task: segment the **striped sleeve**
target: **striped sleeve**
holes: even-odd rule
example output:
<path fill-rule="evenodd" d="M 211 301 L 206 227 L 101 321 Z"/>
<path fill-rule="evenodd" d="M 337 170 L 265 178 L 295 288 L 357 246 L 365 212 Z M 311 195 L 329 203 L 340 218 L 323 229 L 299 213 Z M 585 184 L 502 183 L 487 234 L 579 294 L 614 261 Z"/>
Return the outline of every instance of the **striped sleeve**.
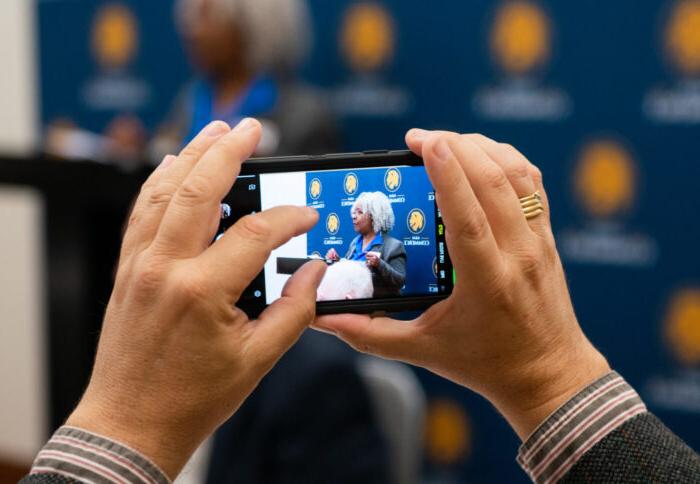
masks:
<path fill-rule="evenodd" d="M 111 483 L 122 483 L 167 484 L 171 482 L 163 472 L 153 463 L 133 449 L 104 437 L 76 428 L 64 426 L 56 431 L 34 460 L 29 477 L 43 474 L 60 475 L 71 481 L 100 484 Z"/>
<path fill-rule="evenodd" d="M 583 390 L 556 411 L 543 423 L 535 431 L 519 449 L 517 461 L 536 484 L 555 483 L 565 475 L 583 455 L 614 430 L 632 418 L 647 411 L 645 405 L 632 387 L 617 372 L 610 372 Z"/>

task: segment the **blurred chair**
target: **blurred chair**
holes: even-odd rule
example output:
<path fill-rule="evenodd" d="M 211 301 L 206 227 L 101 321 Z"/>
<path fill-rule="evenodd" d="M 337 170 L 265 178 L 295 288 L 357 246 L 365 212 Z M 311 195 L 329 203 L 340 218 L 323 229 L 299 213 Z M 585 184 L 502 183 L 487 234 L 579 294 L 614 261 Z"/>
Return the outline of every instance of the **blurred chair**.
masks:
<path fill-rule="evenodd" d="M 363 355 L 358 361 L 358 369 L 360 376 L 364 379 L 374 404 L 380 426 L 388 442 L 390 455 L 390 471 L 393 484 L 416 484 L 420 482 L 423 453 L 423 436 L 426 408 L 426 396 L 420 383 L 410 368 L 400 363 Z"/>

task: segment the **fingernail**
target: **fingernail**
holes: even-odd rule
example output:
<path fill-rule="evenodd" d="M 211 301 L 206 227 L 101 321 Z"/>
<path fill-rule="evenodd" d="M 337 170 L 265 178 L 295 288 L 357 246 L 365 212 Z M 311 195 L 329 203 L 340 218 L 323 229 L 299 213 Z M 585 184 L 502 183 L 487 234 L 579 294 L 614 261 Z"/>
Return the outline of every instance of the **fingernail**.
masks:
<path fill-rule="evenodd" d="M 452 152 L 448 144 L 445 140 L 441 138 L 436 143 L 433 148 L 433 153 L 438 161 L 446 162 L 452 155 Z"/>
<path fill-rule="evenodd" d="M 255 124 L 253 119 L 251 118 L 244 118 L 243 120 L 239 122 L 237 126 L 232 130 L 235 132 L 243 132 L 248 130 L 252 128 Z"/>
<path fill-rule="evenodd" d="M 173 155 L 166 155 L 158 167 L 158 169 L 164 169 L 171 165 L 174 161 L 177 158 Z"/>
<path fill-rule="evenodd" d="M 221 121 L 212 121 L 204 130 L 205 134 L 209 136 L 214 137 L 220 136 L 224 134 L 230 130 L 229 126 L 225 122 Z"/>
<path fill-rule="evenodd" d="M 409 131 L 409 137 L 415 141 L 419 141 L 420 142 L 424 141 L 427 137 L 428 135 L 428 131 L 422 129 L 414 128 Z"/>
<path fill-rule="evenodd" d="M 315 208 L 306 206 L 306 209 L 309 214 L 314 217 L 318 216 L 318 212 Z"/>

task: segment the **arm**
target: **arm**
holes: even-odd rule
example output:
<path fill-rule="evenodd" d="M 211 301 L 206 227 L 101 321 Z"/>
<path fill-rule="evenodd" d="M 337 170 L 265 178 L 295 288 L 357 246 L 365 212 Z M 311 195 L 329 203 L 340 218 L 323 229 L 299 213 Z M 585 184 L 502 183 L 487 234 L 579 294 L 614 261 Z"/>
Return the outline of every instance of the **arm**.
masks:
<path fill-rule="evenodd" d="M 380 259 L 376 270 L 380 278 L 385 282 L 387 286 L 394 288 L 398 291 L 404 285 L 406 277 L 406 262 L 407 256 L 402 243 L 398 242 L 397 246 L 389 254 L 387 260 Z"/>

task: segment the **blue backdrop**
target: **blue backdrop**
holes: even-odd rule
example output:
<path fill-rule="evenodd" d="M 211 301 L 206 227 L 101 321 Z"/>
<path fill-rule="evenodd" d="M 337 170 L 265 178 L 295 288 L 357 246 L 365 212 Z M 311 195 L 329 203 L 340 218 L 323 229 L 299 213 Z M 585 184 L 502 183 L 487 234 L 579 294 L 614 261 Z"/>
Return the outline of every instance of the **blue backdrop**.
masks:
<path fill-rule="evenodd" d="M 700 242 L 700 194 L 700 0 L 582 0 L 575 2 L 544 0 L 485 0 L 426 2 L 421 0 L 349 1 L 311 0 L 316 43 L 303 75 L 326 92 L 341 120 L 347 150 L 401 147 L 405 129 L 416 126 L 483 133 L 516 146 L 543 170 L 552 208 L 553 224 L 580 322 L 594 343 L 608 356 L 611 364 L 639 390 L 651 410 L 696 449 L 700 449 L 700 264 L 697 252 Z M 188 71 L 173 29 L 170 0 L 116 2 L 134 16 L 111 12 L 106 21 L 98 14 L 115 1 L 93 0 L 39 0 L 42 111 L 45 123 L 64 115 L 98 131 L 118 111 L 134 112 L 151 128 L 163 116 Z M 513 459 L 519 442 L 504 422 L 482 398 L 419 371 L 431 398 L 426 438 L 426 480 L 433 482 L 526 482 Z M 105 31 L 132 32 L 133 44 L 91 40 L 101 17 Z M 132 94 L 125 99 L 109 96 L 111 87 L 122 85 Z"/>
<path fill-rule="evenodd" d="M 308 252 L 323 255 L 333 247 L 343 258 L 357 234 L 353 228 L 350 211 L 355 200 L 364 192 L 381 192 L 387 195 L 394 211 L 395 225 L 389 235 L 403 242 L 407 257 L 407 279 L 401 294 L 408 295 L 422 295 L 437 292 L 437 279 L 433 269 L 436 256 L 435 233 L 434 191 L 423 167 L 398 167 L 394 168 L 363 169 L 351 171 L 307 172 L 307 205 L 317 208 L 321 222 L 308 233 Z"/>

